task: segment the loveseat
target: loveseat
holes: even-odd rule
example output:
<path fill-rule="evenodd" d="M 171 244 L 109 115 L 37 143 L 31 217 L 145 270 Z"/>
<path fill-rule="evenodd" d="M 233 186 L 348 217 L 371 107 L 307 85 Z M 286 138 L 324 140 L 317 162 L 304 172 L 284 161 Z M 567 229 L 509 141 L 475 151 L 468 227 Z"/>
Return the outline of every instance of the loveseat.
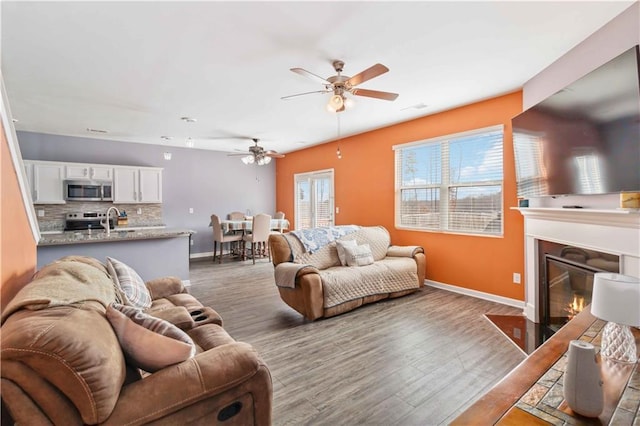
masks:
<path fill-rule="evenodd" d="M 9 303 L 2 313 L 1 342 L 1 394 L 3 405 L 17 424 L 95 425 L 184 424 L 267 425 L 271 423 L 272 383 L 268 368 L 250 344 L 235 341 L 222 327 L 222 319 L 212 308 L 204 306 L 188 292 L 178 278 L 166 277 L 144 283 L 138 296 L 127 287 L 126 265 L 119 263 L 119 270 L 90 257 L 74 256 L 63 258 L 40 269 L 33 278 Z M 147 297 L 148 307 L 144 309 L 130 305 L 139 296 Z"/>
<path fill-rule="evenodd" d="M 352 310 L 363 305 L 384 299 L 403 296 L 414 292 L 424 285 L 426 260 L 423 248 L 418 246 L 391 246 L 389 232 L 382 226 L 361 227 L 353 225 L 326 228 L 317 228 L 280 234 L 272 234 L 269 239 L 269 246 L 275 269 L 274 274 L 277 287 L 282 300 L 309 320 L 330 317 Z M 342 256 L 343 248 L 347 253 Z"/>

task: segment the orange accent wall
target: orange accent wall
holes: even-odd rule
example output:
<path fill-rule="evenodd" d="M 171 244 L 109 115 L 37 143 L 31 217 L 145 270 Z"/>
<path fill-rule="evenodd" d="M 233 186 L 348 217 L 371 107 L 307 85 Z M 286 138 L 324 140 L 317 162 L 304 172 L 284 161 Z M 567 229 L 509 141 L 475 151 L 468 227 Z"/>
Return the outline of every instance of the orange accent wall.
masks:
<path fill-rule="evenodd" d="M 512 142 L 511 118 L 522 111 L 522 91 L 509 94 L 347 138 L 287 154 L 284 158 L 276 160 L 276 209 L 284 212 L 294 223 L 294 174 L 333 168 L 335 181 L 335 205 L 341 211 L 336 216 L 336 224 L 383 225 L 389 230 L 393 244 L 423 246 L 427 255 L 426 277 L 431 280 L 518 300 L 524 300 L 524 285 L 512 283 L 514 271 L 524 276 L 524 220 L 518 212 L 509 209 L 517 205 L 514 160 Z M 481 128 L 500 124 L 504 124 L 504 237 L 481 237 L 446 233 L 397 230 L 394 226 L 395 159 L 393 145 Z M 335 152 L 339 145 L 343 159 L 338 159 Z M 344 123 L 349 119 L 347 110 L 341 118 Z"/>
<path fill-rule="evenodd" d="M 0 272 L 1 276 L 0 303 L 2 311 L 13 296 L 31 279 L 36 269 L 37 261 L 37 249 L 30 226 L 21 195 L 16 173 L 11 157 L 4 127 L 0 123 L 1 135 L 1 160 L 0 185 L 1 189 L 0 206 Z"/>

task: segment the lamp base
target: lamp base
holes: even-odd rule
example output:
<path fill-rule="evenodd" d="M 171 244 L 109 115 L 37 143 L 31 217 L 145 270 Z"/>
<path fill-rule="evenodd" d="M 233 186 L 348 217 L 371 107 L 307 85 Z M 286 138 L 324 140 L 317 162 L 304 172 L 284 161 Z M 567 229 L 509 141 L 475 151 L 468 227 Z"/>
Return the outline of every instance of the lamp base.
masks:
<path fill-rule="evenodd" d="M 612 322 L 608 322 L 603 329 L 601 344 L 601 356 L 616 361 L 628 363 L 634 363 L 638 361 L 635 339 L 629 327 L 629 326 L 619 324 Z"/>

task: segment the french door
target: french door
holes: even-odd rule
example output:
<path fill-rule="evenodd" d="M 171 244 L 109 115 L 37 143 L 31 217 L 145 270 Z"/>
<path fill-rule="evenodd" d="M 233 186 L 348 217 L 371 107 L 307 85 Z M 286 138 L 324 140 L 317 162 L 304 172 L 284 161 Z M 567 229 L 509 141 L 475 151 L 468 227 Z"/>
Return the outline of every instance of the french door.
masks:
<path fill-rule="evenodd" d="M 295 229 L 332 226 L 334 225 L 334 173 L 333 169 L 324 170 L 300 174 L 295 174 Z"/>

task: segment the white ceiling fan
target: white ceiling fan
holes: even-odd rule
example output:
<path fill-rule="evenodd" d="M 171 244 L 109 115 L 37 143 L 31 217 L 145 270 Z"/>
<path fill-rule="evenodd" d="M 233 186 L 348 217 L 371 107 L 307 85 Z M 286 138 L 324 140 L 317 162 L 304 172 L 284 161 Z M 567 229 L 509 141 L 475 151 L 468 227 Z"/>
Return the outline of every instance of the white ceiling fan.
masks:
<path fill-rule="evenodd" d="M 291 71 L 311 79 L 324 85 L 323 90 L 302 93 L 281 97 L 285 100 L 309 94 L 320 93 L 334 93 L 326 107 L 332 111 L 340 112 L 345 110 L 345 104 L 347 100 L 345 93 L 391 101 L 395 100 L 399 94 L 375 90 L 363 89 L 355 87 L 365 82 L 389 71 L 387 67 L 378 63 L 351 77 L 342 75 L 344 62 L 340 60 L 335 60 L 332 64 L 337 74 L 326 79 L 301 68 L 290 68 Z"/>
<path fill-rule="evenodd" d="M 250 164 L 265 165 L 270 163 L 273 158 L 283 158 L 285 155 L 272 150 L 266 150 L 261 146 L 258 145 L 259 139 L 255 138 L 251 138 L 255 145 L 248 147 L 248 155 L 246 152 L 242 153 L 232 153 L 227 156 L 242 156 L 241 160 L 246 164 Z"/>

